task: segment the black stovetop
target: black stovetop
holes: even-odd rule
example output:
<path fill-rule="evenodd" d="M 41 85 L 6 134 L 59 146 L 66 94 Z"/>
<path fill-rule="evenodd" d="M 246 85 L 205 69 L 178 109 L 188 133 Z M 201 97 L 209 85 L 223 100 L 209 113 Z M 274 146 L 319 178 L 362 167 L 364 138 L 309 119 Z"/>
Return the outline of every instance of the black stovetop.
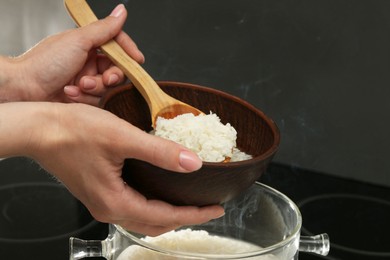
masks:
<path fill-rule="evenodd" d="M 301 253 L 299 259 L 307 260 L 314 259 L 356 259 L 369 260 L 390 259 L 390 251 L 389 247 L 390 241 L 390 227 L 389 223 L 390 215 L 390 188 L 383 187 L 357 181 L 340 178 L 325 174 L 314 172 L 280 164 L 272 164 L 261 178 L 261 182 L 273 187 L 291 198 L 298 206 L 302 214 L 303 222 L 302 235 L 311 235 L 323 233 L 328 233 L 330 237 L 331 247 L 329 255 L 325 257 Z"/>
<path fill-rule="evenodd" d="M 390 218 L 390 189 L 383 187 L 337 177 L 284 165 L 272 163 L 260 181 L 280 191 L 289 197 L 297 204 L 301 211 L 303 219 L 302 235 L 310 235 L 324 233 L 329 233 L 331 244 L 331 251 L 327 257 L 318 256 L 305 253 L 300 253 L 299 259 L 307 260 L 324 259 L 366 259 L 375 260 L 390 259 L 390 251 L 388 246 L 390 242 L 390 226 L 387 222 Z M 0 199 L 1 209 L 0 220 L 13 221 L 21 221 L 20 226 L 25 228 L 17 228 L 17 233 L 9 232 L 5 235 L 12 239 L 8 240 L 1 237 L 5 229 L 0 229 L 0 254 L 8 259 L 25 259 L 24 255 L 37 256 L 41 259 L 57 259 L 67 259 L 68 237 L 50 241 L 34 241 L 34 235 L 48 236 L 45 234 L 39 234 L 39 225 L 55 225 L 56 221 L 61 221 L 61 215 L 52 213 L 61 210 L 55 203 L 56 200 L 63 203 L 65 209 L 76 210 L 75 221 L 70 221 L 69 215 L 66 215 L 68 225 L 60 228 L 73 228 L 84 225 L 90 221 L 91 217 L 82 205 L 77 205 L 77 201 L 72 199 L 66 191 L 60 189 L 61 185 L 52 178 L 35 163 L 29 159 L 23 158 L 10 158 L 0 162 L 0 191 L 13 186 L 12 192 L 20 198 L 25 198 L 29 200 L 18 199 L 9 203 Z M 46 203 L 41 205 L 51 215 L 59 219 L 46 218 L 46 221 L 34 222 L 34 219 L 46 214 L 37 207 L 31 211 L 31 204 L 28 209 L 32 214 L 28 216 L 12 215 L 10 204 L 13 208 L 35 200 L 42 200 Z M 107 228 L 105 224 L 98 223 L 86 231 L 72 234 L 85 239 L 104 239 L 107 234 Z M 42 189 L 33 196 L 29 193 L 35 184 L 39 184 Z M 23 184 L 27 195 L 19 192 Z M 58 190 L 51 192 L 55 185 L 59 185 Z M 51 231 L 60 233 L 60 229 Z M 8 205 L 5 211 L 3 205 Z M 59 193 L 58 197 L 52 196 Z"/>
<path fill-rule="evenodd" d="M 17 157 L 0 160 L 0 259 L 8 259 L 21 260 L 28 259 L 51 260 L 69 260 L 68 247 L 69 237 L 73 236 L 84 239 L 104 239 L 107 235 L 107 225 L 95 221 L 84 206 L 68 192 L 68 190 L 45 171 L 37 164 L 28 158 Z"/>

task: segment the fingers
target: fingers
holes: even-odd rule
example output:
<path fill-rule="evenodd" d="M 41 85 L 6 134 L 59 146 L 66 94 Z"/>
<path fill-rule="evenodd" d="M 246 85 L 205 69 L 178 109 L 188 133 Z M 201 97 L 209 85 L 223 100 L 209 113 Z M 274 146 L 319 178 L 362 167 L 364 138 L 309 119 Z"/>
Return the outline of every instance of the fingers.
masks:
<path fill-rule="evenodd" d="M 125 33 L 120 31 L 127 17 L 127 12 L 123 4 L 119 4 L 113 11 L 110 16 L 74 31 L 74 38 L 80 45 L 80 47 L 89 51 L 89 57 L 83 68 L 78 74 L 79 76 L 74 79 L 70 86 L 64 87 L 64 92 L 66 96 L 70 101 L 90 104 L 96 106 L 99 102 L 99 98 L 107 91 L 107 87 L 118 85 L 125 80 L 125 76 L 119 68 L 113 65 L 111 61 L 104 55 L 96 55 L 96 48 L 97 48 L 113 38 L 115 38 L 121 47 L 137 62 L 143 63 L 145 59 L 142 53 L 132 39 Z"/>
<path fill-rule="evenodd" d="M 149 236 L 157 236 L 170 231 L 178 228 L 177 226 L 169 227 L 158 226 L 145 224 L 144 223 L 130 222 L 125 221 L 123 222 L 119 222 L 114 224 L 118 224 L 126 230 L 141 234 L 143 234 Z"/>
<path fill-rule="evenodd" d="M 120 32 L 116 37 L 115 39 L 118 43 L 125 51 L 131 57 L 137 62 L 141 64 L 142 64 L 145 62 L 145 58 L 143 54 L 138 48 L 136 44 L 130 37 L 130 36 L 123 32 Z"/>
<path fill-rule="evenodd" d="M 127 230 L 151 236 L 156 236 L 178 228 L 183 226 L 198 225 L 205 223 L 211 220 L 224 216 L 224 209 L 220 206 L 208 206 L 204 208 L 188 207 L 173 207 L 172 210 L 160 213 L 159 209 L 155 209 L 152 213 L 143 213 L 142 219 L 135 221 L 130 218 L 117 221 L 115 222 Z M 182 214 L 176 212 L 184 212 Z"/>
<path fill-rule="evenodd" d="M 117 67 L 112 67 L 104 71 L 102 75 L 98 74 L 97 75 L 83 76 L 80 80 L 78 85 L 81 91 L 87 94 L 98 96 L 102 96 L 106 92 L 109 87 L 115 86 L 121 83 L 126 79 L 122 71 Z"/>
<path fill-rule="evenodd" d="M 160 226 L 167 227 L 176 227 L 190 225 L 196 225 L 204 223 L 209 221 L 213 219 L 219 218 L 224 215 L 224 210 L 222 206 L 218 205 L 207 206 L 203 207 L 189 206 L 174 206 L 158 200 L 149 200 L 146 205 L 142 207 L 142 216 L 140 214 L 139 216 L 133 211 L 133 217 L 139 217 L 135 220 L 142 220 L 142 222 L 148 224 L 159 223 Z"/>
<path fill-rule="evenodd" d="M 99 102 L 101 97 L 87 94 L 81 91 L 79 87 L 77 86 L 69 85 L 71 86 L 65 86 L 64 88 L 64 92 L 67 97 L 70 101 L 70 102 L 74 102 L 87 104 L 95 106 L 98 106 Z"/>
<path fill-rule="evenodd" d="M 157 200 L 147 200 L 141 195 L 128 186 L 127 186 L 121 197 L 112 200 L 116 202 L 114 204 L 110 203 L 111 208 L 108 210 L 116 214 L 104 214 L 104 216 L 111 216 L 111 219 L 103 219 L 103 222 L 108 222 L 121 225 L 125 229 L 144 234 L 154 236 L 164 233 L 182 226 L 194 225 L 198 225 L 220 217 L 224 215 L 224 211 L 223 207 L 219 205 L 215 205 L 203 207 L 187 206 L 174 206 L 165 202 Z"/>
<path fill-rule="evenodd" d="M 118 68 L 119 67 L 113 66 L 103 72 L 102 78 L 102 82 L 104 86 L 110 86 L 108 87 L 114 86 L 118 84 L 123 82 L 126 78 L 123 72 Z"/>
<path fill-rule="evenodd" d="M 99 75 L 83 76 L 80 80 L 78 86 L 74 85 L 67 86 L 64 88 L 64 92 L 68 98 L 74 102 L 84 103 L 92 105 L 97 106 L 101 97 L 105 94 L 109 87 L 115 86 L 121 83 L 126 79 L 122 71 L 117 67 L 114 66 L 104 71 L 103 75 L 97 74 Z"/>

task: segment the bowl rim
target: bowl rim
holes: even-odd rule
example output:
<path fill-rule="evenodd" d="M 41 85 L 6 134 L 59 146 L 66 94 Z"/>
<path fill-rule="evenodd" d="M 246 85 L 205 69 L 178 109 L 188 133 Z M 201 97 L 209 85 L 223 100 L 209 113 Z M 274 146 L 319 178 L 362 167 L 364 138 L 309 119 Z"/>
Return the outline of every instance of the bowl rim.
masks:
<path fill-rule="evenodd" d="M 229 167 L 229 168 L 241 166 L 243 165 L 256 163 L 272 157 L 277 151 L 279 149 L 280 141 L 280 133 L 279 129 L 274 121 L 269 117 L 261 110 L 242 98 L 235 96 L 227 92 L 217 89 L 196 84 L 176 81 L 156 81 L 159 86 L 175 86 L 189 88 L 198 88 L 208 92 L 214 93 L 235 101 L 245 106 L 252 111 L 259 115 L 267 124 L 270 128 L 273 133 L 274 137 L 273 143 L 266 151 L 259 155 L 250 159 L 245 160 L 226 163 L 218 162 L 203 162 L 203 165 L 210 168 L 214 168 Z M 108 90 L 106 93 L 101 99 L 98 106 L 103 109 L 109 100 L 113 97 L 127 90 L 134 88 L 134 84 L 130 82 Z"/>
<path fill-rule="evenodd" d="M 112 224 L 122 235 L 129 238 L 134 241 L 140 245 L 145 247 L 153 251 L 169 255 L 175 254 L 178 256 L 185 257 L 189 259 L 196 257 L 203 259 L 223 259 L 237 259 L 248 258 L 270 254 L 280 249 L 282 249 L 292 244 L 296 241 L 299 243 L 301 229 L 302 227 L 302 215 L 298 207 L 288 196 L 277 190 L 269 186 L 264 184 L 257 181 L 253 185 L 262 189 L 265 191 L 273 194 L 284 201 L 295 213 L 297 219 L 295 226 L 291 230 L 291 234 L 287 236 L 281 241 L 267 247 L 262 248 L 258 250 L 249 252 L 241 253 L 219 255 L 215 254 L 195 253 L 183 252 L 172 250 L 162 248 L 149 243 L 142 240 L 136 236 L 131 233 L 127 231 L 119 225 L 115 224 Z M 296 252 L 298 252 L 300 248 L 296 247 Z"/>

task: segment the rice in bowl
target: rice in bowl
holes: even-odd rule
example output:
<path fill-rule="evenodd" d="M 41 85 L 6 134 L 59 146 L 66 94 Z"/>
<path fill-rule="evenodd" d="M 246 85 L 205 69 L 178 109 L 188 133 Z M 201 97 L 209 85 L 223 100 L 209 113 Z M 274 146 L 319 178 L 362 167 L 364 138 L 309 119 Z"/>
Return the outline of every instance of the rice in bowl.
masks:
<path fill-rule="evenodd" d="M 178 143 L 197 153 L 201 160 L 205 162 L 221 162 L 246 160 L 252 158 L 252 156 L 240 151 L 236 146 L 237 132 L 233 126 L 229 123 L 223 124 L 218 116 L 210 111 L 210 114 L 203 114 L 196 116 L 190 113 L 179 115 L 171 119 L 167 119 L 160 117 L 157 118 L 156 127 L 152 134 Z"/>

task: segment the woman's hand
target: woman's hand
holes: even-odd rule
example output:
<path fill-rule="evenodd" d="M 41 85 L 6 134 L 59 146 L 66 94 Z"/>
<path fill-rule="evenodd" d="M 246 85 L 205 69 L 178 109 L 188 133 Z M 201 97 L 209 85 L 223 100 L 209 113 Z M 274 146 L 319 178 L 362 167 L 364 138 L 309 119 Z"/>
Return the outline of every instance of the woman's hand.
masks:
<path fill-rule="evenodd" d="M 149 235 L 157 235 L 184 225 L 199 224 L 221 216 L 224 212 L 222 206 L 194 207 L 190 206 L 180 207 L 174 206 L 159 200 L 149 200 L 123 182 L 121 175 L 122 169 L 125 158 L 136 158 L 169 170 L 185 173 L 199 169 L 202 163 L 198 156 L 179 144 L 146 133 L 107 111 L 91 106 L 83 104 L 68 104 L 44 102 L 12 102 L 0 104 L 0 156 L 29 156 L 39 163 L 42 167 L 55 176 L 67 187 L 69 191 L 83 203 L 98 221 L 118 224 L 129 230 Z"/>
<path fill-rule="evenodd" d="M 99 46 L 115 38 L 128 54 L 139 63 L 144 63 L 144 57 L 130 37 L 121 30 L 127 16 L 127 12 L 123 5 L 118 5 L 108 17 L 84 27 L 67 31 L 47 38 L 26 53 L 14 59 L 9 59 L 14 80 L 12 86 L 19 89 L 18 93 L 23 97 L 19 100 L 32 101 L 45 101 L 78 102 L 97 105 L 101 96 L 109 87 L 114 86 L 124 81 L 125 77 L 122 71 L 117 67 L 104 55 L 99 52 Z"/>
<path fill-rule="evenodd" d="M 157 235 L 183 225 L 203 223 L 223 215 L 223 209 L 219 206 L 214 206 L 201 208 L 195 207 L 176 207 L 161 201 L 147 199 L 124 182 L 121 176 L 124 158 L 134 158 L 145 161 L 163 168 L 179 172 L 187 172 L 199 169 L 202 163 L 196 155 L 176 143 L 153 136 L 131 125 L 108 112 L 93 107 L 80 104 L 59 105 L 58 111 L 59 125 L 52 125 L 52 130 L 41 133 L 42 139 L 49 140 L 49 146 L 41 146 L 33 153 L 38 155 L 37 159 L 43 167 L 60 179 L 76 197 L 80 199 L 96 219 L 103 222 L 116 223 L 130 230 L 151 235 Z"/>

